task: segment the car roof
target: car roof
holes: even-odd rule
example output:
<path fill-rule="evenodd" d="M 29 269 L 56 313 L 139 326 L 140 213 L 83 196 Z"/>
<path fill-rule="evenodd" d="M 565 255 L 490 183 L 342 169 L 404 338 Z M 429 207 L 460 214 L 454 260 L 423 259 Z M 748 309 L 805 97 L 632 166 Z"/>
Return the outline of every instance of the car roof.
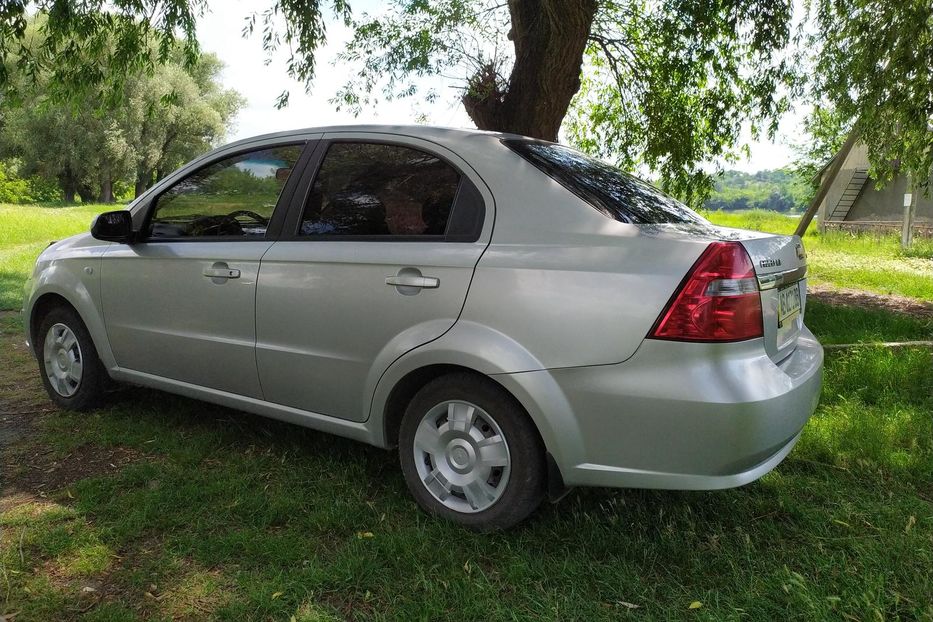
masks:
<path fill-rule="evenodd" d="M 289 130 L 253 136 L 241 139 L 225 145 L 224 148 L 252 143 L 293 138 L 306 138 L 310 135 L 325 133 L 353 133 L 358 132 L 388 134 L 421 138 L 447 144 L 454 143 L 467 139 L 479 137 L 499 140 L 505 138 L 526 138 L 516 134 L 487 131 L 475 129 L 420 125 L 413 124 L 409 125 L 403 124 L 396 125 L 386 124 L 351 124 L 347 125 L 321 126 Z"/>

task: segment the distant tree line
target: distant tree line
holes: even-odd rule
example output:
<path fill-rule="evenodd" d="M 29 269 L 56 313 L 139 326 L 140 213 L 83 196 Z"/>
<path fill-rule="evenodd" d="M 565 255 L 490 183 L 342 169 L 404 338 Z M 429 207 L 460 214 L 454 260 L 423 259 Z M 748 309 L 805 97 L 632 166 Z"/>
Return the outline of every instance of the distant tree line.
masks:
<path fill-rule="evenodd" d="M 7 59 L 5 70 L 9 80 L 20 82 L 0 100 L 0 201 L 28 202 L 52 200 L 109 202 L 138 195 L 180 165 L 222 141 L 244 99 L 236 92 L 221 88 L 220 75 L 224 65 L 214 54 L 201 54 L 195 62 L 187 62 L 179 46 L 166 64 L 143 68 L 125 79 L 123 97 L 114 98 L 92 88 L 79 98 L 61 97 L 51 76 L 26 77 L 15 59 Z M 41 45 L 40 27 L 32 25 L 37 44 Z"/>
<path fill-rule="evenodd" d="M 812 193 L 812 186 L 804 181 L 799 173 L 786 169 L 760 171 L 751 174 L 733 170 L 726 170 L 716 179 L 713 190 L 704 204 L 704 209 L 730 211 L 761 209 L 782 212 L 796 212 L 804 210 Z"/>

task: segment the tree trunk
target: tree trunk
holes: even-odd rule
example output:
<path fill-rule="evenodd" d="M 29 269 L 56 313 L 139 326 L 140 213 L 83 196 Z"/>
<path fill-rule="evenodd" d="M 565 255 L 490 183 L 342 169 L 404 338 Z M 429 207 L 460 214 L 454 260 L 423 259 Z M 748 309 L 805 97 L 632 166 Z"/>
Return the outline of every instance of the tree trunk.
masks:
<path fill-rule="evenodd" d="M 844 162 L 858 139 L 858 131 L 853 128 L 839 152 L 835 156 L 828 170 L 824 172 L 818 188 L 807 209 L 802 216 L 795 231 L 795 235 L 803 237 L 812 220 L 829 191 Z M 821 229 L 825 227 L 825 223 L 821 221 Z M 824 214 L 824 218 L 829 215 Z"/>
<path fill-rule="evenodd" d="M 96 200 L 96 195 L 92 187 L 84 183 L 80 183 L 77 187 L 77 191 L 83 203 L 92 203 Z"/>
<path fill-rule="evenodd" d="M 147 190 L 151 186 L 152 172 L 150 171 L 138 171 L 134 187 L 134 192 L 136 199 Z"/>
<path fill-rule="evenodd" d="M 463 104 L 470 117 L 479 129 L 518 133 L 545 140 L 556 141 L 560 126 L 572 99 L 579 89 L 584 51 L 597 7 L 597 0 L 508 0 L 512 26 L 509 36 L 515 48 L 515 61 L 507 83 L 502 85 L 492 64 L 487 65 L 469 80 L 467 92 L 463 97 Z"/>
<path fill-rule="evenodd" d="M 105 177 L 101 183 L 99 202 L 104 203 L 114 203 L 113 186 L 113 182 L 109 177 Z"/>
<path fill-rule="evenodd" d="M 66 169 L 59 173 L 58 176 L 59 185 L 62 191 L 64 201 L 67 203 L 74 203 L 77 190 L 77 182 L 71 173 L 69 169 Z"/>

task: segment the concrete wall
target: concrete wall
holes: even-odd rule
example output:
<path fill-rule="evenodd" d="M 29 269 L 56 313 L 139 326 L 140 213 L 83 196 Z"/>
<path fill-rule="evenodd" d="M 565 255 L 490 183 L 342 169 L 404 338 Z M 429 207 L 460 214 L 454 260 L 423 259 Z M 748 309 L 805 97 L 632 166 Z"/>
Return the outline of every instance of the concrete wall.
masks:
<path fill-rule="evenodd" d="M 869 178 L 863 191 L 850 210 L 846 221 L 902 221 L 904 212 L 903 203 L 905 193 L 909 191 L 906 176 L 899 176 L 879 190 L 874 188 L 874 181 Z M 925 196 L 922 190 L 920 190 L 913 220 L 918 223 L 933 222 L 933 196 Z"/>
<path fill-rule="evenodd" d="M 899 176 L 879 190 L 875 189 L 872 178 L 867 179 L 861 194 L 851 208 L 845 221 L 890 221 L 902 222 L 903 216 L 903 196 L 907 189 L 907 180 L 905 176 Z M 828 215 L 839 200 L 855 169 L 868 169 L 867 148 L 859 142 L 852 149 L 819 208 L 819 217 L 822 222 L 828 222 Z M 933 178 L 931 178 L 930 195 L 926 196 L 920 190 L 915 215 L 915 223 L 933 223 Z"/>
<path fill-rule="evenodd" d="M 832 184 L 818 211 L 818 216 L 821 222 L 827 221 L 831 208 L 837 204 L 855 168 L 868 168 L 867 149 L 862 143 L 856 143 L 852 148 Z M 825 180 L 825 170 L 821 181 Z"/>

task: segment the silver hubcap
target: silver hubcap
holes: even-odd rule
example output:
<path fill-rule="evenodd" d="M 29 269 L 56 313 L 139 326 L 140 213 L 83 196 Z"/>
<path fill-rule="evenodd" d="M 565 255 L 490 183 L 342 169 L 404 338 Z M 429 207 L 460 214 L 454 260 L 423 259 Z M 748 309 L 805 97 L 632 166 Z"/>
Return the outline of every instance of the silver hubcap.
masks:
<path fill-rule="evenodd" d="M 64 324 L 56 323 L 51 327 L 46 336 L 43 350 L 45 370 L 52 387 L 58 394 L 64 397 L 71 397 L 79 389 L 83 368 L 83 358 L 78 341 L 72 330 Z"/>
<path fill-rule="evenodd" d="M 476 405 L 461 401 L 445 401 L 430 409 L 419 424 L 414 441 L 414 458 L 419 477 L 428 491 L 445 506 L 458 512 L 473 513 L 487 509 L 497 501 L 506 489 L 510 472 L 510 456 L 506 439 L 500 427 L 488 413 Z"/>

